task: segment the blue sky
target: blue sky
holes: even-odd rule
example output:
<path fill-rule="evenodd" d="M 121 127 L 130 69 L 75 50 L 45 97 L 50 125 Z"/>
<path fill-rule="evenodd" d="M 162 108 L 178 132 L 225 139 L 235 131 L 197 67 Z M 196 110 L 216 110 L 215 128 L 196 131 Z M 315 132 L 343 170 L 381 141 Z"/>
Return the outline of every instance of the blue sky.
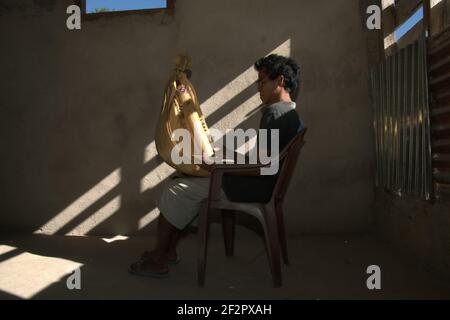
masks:
<path fill-rule="evenodd" d="M 423 7 L 422 7 L 414 13 L 411 17 L 400 26 L 399 26 L 395 32 L 395 40 L 397 41 L 403 36 L 411 29 L 421 20 L 423 19 Z"/>
<path fill-rule="evenodd" d="M 87 13 L 92 12 L 96 8 L 108 8 L 113 11 L 122 11 L 139 9 L 162 8 L 166 7 L 166 0 L 86 0 L 86 9 Z"/>

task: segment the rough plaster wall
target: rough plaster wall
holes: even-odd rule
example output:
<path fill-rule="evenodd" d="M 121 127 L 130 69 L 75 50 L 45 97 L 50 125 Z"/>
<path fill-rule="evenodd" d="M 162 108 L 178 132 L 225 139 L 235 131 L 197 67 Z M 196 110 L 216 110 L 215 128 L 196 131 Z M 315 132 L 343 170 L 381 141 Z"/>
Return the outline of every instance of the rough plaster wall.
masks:
<path fill-rule="evenodd" d="M 439 203 L 433 204 L 418 200 L 410 199 L 401 199 L 383 192 L 379 191 L 376 197 L 376 225 L 381 236 L 389 241 L 401 252 L 415 257 L 430 270 L 435 272 L 450 280 L 450 226 L 449 203 Z"/>
<path fill-rule="evenodd" d="M 81 234 L 120 234 L 153 232 L 153 224 L 148 224 L 157 213 L 155 208 L 162 183 L 172 171 L 156 158 L 151 144 L 164 86 L 172 68 L 174 55 L 179 51 L 191 55 L 194 61 L 193 81 L 208 115 L 208 122 L 220 128 L 236 125 L 246 128 L 258 125 L 259 114 L 250 112 L 257 107 L 255 76 L 249 69 L 255 60 L 282 46 L 280 50 L 289 50 L 302 67 L 303 84 L 298 101 L 298 110 L 309 128 L 306 145 L 293 180 L 285 207 L 289 233 L 360 231 L 369 225 L 373 198 L 373 144 L 370 109 L 368 103 L 366 47 L 358 1 L 322 1 L 268 0 L 237 1 L 186 0 L 177 2 L 175 15 L 143 14 L 107 17 L 82 21 L 82 31 L 68 31 L 65 27 L 65 9 L 72 1 L 53 1 L 6 1 L 0 6 L 1 62 L 1 119 L 3 156 L 1 185 L 3 197 L 0 220 L 3 229 Z"/>
<path fill-rule="evenodd" d="M 369 67 L 374 64 L 378 63 L 384 59 L 384 45 L 383 41 L 384 39 L 383 34 L 383 30 L 376 30 L 378 29 L 370 30 L 366 28 L 364 30 L 366 40 L 367 56 Z M 368 7 L 375 5 L 381 8 L 382 7 L 381 0 L 359 0 L 361 16 L 361 23 L 366 25 L 368 16 L 366 12 Z"/>

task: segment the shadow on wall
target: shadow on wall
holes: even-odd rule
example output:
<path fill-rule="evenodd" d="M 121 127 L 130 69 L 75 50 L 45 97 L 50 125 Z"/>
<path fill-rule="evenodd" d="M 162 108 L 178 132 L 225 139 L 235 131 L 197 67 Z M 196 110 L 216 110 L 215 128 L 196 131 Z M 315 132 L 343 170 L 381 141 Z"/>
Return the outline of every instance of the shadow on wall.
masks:
<path fill-rule="evenodd" d="M 153 140 L 145 149 L 142 157 L 142 149 L 130 156 L 134 161 L 113 170 L 63 209 L 58 212 L 36 230 L 37 233 L 52 234 L 81 235 L 117 234 L 137 234 L 150 232 L 151 224 L 159 214 L 156 203 L 164 181 L 170 177 L 174 170 L 158 158 Z M 221 129 L 240 127 L 245 129 L 258 126 L 260 115 L 255 111 L 260 105 L 259 97 L 256 86 L 257 74 L 252 64 L 237 77 L 200 104 L 206 115 L 208 126 Z M 130 130 L 124 134 L 132 137 L 133 133 L 124 115 L 114 118 L 118 125 L 123 131 Z M 290 40 L 286 40 L 271 52 L 262 54 L 276 53 L 290 56 Z M 135 174 L 126 176 L 130 173 L 142 172 L 142 177 Z M 133 164 L 142 169 L 132 168 Z M 140 192 L 137 198 L 136 191 Z"/>

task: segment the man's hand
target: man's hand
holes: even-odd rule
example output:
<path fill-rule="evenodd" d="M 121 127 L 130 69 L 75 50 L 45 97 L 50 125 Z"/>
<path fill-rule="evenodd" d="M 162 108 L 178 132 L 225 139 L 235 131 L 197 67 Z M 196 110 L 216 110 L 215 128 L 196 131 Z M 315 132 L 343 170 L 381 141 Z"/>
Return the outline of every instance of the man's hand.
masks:
<path fill-rule="evenodd" d="M 176 95 L 180 102 L 180 104 L 184 104 L 187 101 L 191 99 L 191 97 L 185 85 L 179 85 L 178 87 L 177 85 Z"/>

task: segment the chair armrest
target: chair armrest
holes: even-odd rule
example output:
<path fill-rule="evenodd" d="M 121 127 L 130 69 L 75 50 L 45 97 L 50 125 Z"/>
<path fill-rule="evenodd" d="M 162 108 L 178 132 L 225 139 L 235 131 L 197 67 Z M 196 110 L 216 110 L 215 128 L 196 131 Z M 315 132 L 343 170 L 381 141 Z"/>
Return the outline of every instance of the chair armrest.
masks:
<path fill-rule="evenodd" d="M 221 201 L 221 191 L 223 175 L 225 174 L 230 174 L 236 176 L 260 176 L 260 168 L 268 166 L 270 164 L 216 164 L 211 167 L 210 185 L 209 188 L 208 206 L 212 204 L 210 203 Z"/>
<path fill-rule="evenodd" d="M 211 172 L 219 170 L 225 172 L 230 172 L 234 171 L 239 172 L 250 170 L 259 169 L 267 166 L 270 164 L 263 164 L 259 163 L 257 164 L 216 164 L 212 165 L 211 170 Z"/>

